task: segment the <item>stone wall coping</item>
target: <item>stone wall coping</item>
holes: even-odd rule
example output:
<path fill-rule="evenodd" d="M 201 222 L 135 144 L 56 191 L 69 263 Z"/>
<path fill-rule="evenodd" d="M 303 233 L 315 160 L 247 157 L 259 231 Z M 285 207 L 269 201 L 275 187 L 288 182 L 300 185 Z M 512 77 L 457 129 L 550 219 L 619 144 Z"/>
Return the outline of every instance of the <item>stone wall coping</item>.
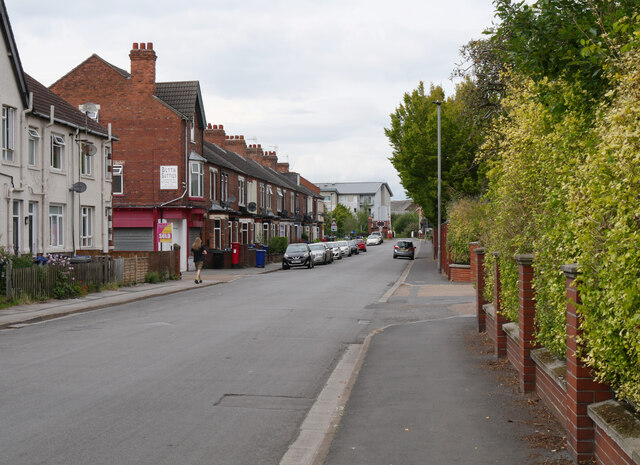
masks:
<path fill-rule="evenodd" d="M 510 323 L 503 324 L 502 327 L 503 331 L 510 337 L 517 342 L 519 341 L 519 328 L 518 324 L 514 322 L 510 322 Z"/>
<path fill-rule="evenodd" d="M 536 349 L 530 351 L 531 357 L 540 368 L 552 379 L 557 383 L 560 388 L 566 391 L 567 387 L 566 372 L 566 360 L 557 358 L 547 350 L 545 347 Z"/>
<path fill-rule="evenodd" d="M 491 252 L 491 255 L 497 258 L 499 257 L 500 253 L 498 252 Z"/>
<path fill-rule="evenodd" d="M 477 247 L 477 248 L 473 250 L 476 255 L 484 255 L 485 253 L 485 248 L 483 247 Z"/>
<path fill-rule="evenodd" d="M 457 264 L 453 263 L 449 265 L 450 268 L 465 269 L 470 269 L 470 265 L 468 264 Z"/>
<path fill-rule="evenodd" d="M 562 265 L 560 268 L 564 273 L 566 277 L 572 279 L 576 279 L 579 273 L 579 265 L 577 264 L 568 264 L 566 265 Z"/>
<path fill-rule="evenodd" d="M 588 414 L 595 424 L 605 432 L 636 464 L 640 464 L 640 418 L 632 413 L 621 403 L 614 400 L 609 400 L 588 405 Z"/>
<path fill-rule="evenodd" d="M 518 254 L 514 256 L 516 261 L 519 265 L 527 266 L 531 266 L 533 263 L 534 259 L 534 255 L 532 254 Z"/>
<path fill-rule="evenodd" d="M 495 308 L 493 304 L 492 303 L 488 303 L 483 305 L 483 311 L 484 309 L 486 315 L 491 316 L 495 321 Z"/>
<path fill-rule="evenodd" d="M 478 241 L 472 241 L 474 242 L 470 242 L 469 245 L 480 245 L 480 242 Z"/>

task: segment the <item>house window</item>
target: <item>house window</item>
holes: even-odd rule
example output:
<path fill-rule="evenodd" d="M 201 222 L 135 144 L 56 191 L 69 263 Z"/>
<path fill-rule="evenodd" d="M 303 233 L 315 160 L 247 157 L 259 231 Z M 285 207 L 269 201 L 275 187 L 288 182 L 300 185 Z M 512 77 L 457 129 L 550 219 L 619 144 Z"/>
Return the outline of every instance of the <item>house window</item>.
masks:
<path fill-rule="evenodd" d="M 104 162 L 105 160 L 104 168 L 104 172 L 107 173 L 110 171 L 111 163 L 110 151 L 108 147 L 105 147 L 103 153 L 104 151 Z"/>
<path fill-rule="evenodd" d="M 92 175 L 92 167 L 93 161 L 92 163 L 93 156 L 85 153 L 85 149 L 92 148 L 92 146 L 81 144 L 81 174 L 87 176 Z"/>
<path fill-rule="evenodd" d="M 244 244 L 248 244 L 249 242 L 249 223 L 247 222 L 242 222 L 240 226 L 241 226 L 241 243 Z"/>
<path fill-rule="evenodd" d="M 203 186 L 204 170 L 203 163 L 191 161 L 190 164 L 190 197 L 203 197 Z"/>
<path fill-rule="evenodd" d="M 272 198 L 273 194 L 272 187 L 269 185 L 267 185 L 266 207 L 268 211 L 272 209 Z"/>
<path fill-rule="evenodd" d="M 277 188 L 277 211 L 282 211 L 283 209 L 283 193 L 281 188 Z"/>
<path fill-rule="evenodd" d="M 190 141 L 193 143 L 195 143 L 195 120 L 191 120 L 190 123 Z"/>
<path fill-rule="evenodd" d="M 269 234 L 270 224 L 265 222 L 264 224 L 263 222 L 263 241 L 267 244 L 268 244 L 270 239 Z"/>
<path fill-rule="evenodd" d="M 15 109 L 7 106 L 3 106 L 2 109 L 2 159 L 6 161 L 14 161 L 14 137 L 15 115 Z"/>
<path fill-rule="evenodd" d="M 296 214 L 298 214 L 300 213 L 299 198 L 299 194 L 296 193 L 295 196 L 295 210 Z"/>
<path fill-rule="evenodd" d="M 245 205 L 245 180 L 243 177 L 239 177 L 238 180 L 238 204 L 241 205 Z"/>
<path fill-rule="evenodd" d="M 220 201 L 227 201 L 228 195 L 228 174 L 226 173 L 221 173 L 220 177 L 221 189 L 221 193 L 220 197 L 221 197 Z"/>
<path fill-rule="evenodd" d="M 65 144 L 65 140 L 63 136 L 52 134 L 51 139 L 51 166 L 53 169 L 60 170 L 62 169 Z"/>
<path fill-rule="evenodd" d="M 34 128 L 29 127 L 28 130 L 28 164 L 31 166 L 35 166 L 38 149 L 38 144 L 40 137 L 38 131 Z"/>
<path fill-rule="evenodd" d="M 292 214 L 295 214 L 295 210 L 294 195 L 295 195 L 294 192 L 290 192 L 290 212 L 291 210 Z"/>
<path fill-rule="evenodd" d="M 94 207 L 81 207 L 81 247 L 93 247 L 92 235 L 93 237 L 93 227 Z"/>
<path fill-rule="evenodd" d="M 63 238 L 64 224 L 63 209 L 63 205 L 50 205 L 49 210 L 50 243 L 51 246 L 56 247 L 60 247 L 64 245 Z"/>
<path fill-rule="evenodd" d="M 210 199 L 212 200 L 216 200 L 217 198 L 217 170 L 213 169 L 210 169 Z"/>
<path fill-rule="evenodd" d="M 265 206 L 265 185 L 262 183 L 260 183 L 259 186 L 259 206 L 260 208 L 264 208 Z"/>
<path fill-rule="evenodd" d="M 213 235 L 213 248 L 216 249 L 222 249 L 222 245 L 221 240 L 222 240 L 221 231 L 221 220 L 214 220 Z"/>
<path fill-rule="evenodd" d="M 119 164 L 114 164 L 112 171 L 113 176 L 112 177 L 112 190 L 113 194 L 122 195 L 123 193 L 123 165 Z"/>

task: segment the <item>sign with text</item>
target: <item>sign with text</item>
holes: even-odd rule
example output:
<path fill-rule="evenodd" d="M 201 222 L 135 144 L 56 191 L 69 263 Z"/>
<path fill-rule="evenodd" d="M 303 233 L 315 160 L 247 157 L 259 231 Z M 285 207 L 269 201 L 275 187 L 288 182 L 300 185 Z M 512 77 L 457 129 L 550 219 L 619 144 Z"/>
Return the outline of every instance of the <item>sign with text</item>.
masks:
<path fill-rule="evenodd" d="M 173 243 L 172 236 L 172 223 L 157 223 L 157 241 L 161 243 Z"/>
<path fill-rule="evenodd" d="M 178 189 L 178 165 L 164 165 L 160 167 L 160 190 L 173 190 Z"/>

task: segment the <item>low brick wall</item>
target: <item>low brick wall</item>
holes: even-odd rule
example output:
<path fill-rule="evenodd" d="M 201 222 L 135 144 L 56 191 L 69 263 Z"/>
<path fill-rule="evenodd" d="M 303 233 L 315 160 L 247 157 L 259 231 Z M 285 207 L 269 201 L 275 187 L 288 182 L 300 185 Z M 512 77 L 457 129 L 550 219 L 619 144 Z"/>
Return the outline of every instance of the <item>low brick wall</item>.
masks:
<path fill-rule="evenodd" d="M 602 402 L 589 405 L 588 410 L 589 417 L 593 420 L 596 426 L 595 443 L 595 456 L 598 464 L 605 465 L 640 465 L 640 419 L 633 415 L 620 403 L 612 400 Z"/>
<path fill-rule="evenodd" d="M 496 324 L 495 319 L 495 310 L 493 304 L 489 303 L 483 306 L 485 313 L 485 324 L 486 332 L 494 343 L 495 345 L 495 332 L 496 334 L 495 328 Z"/>
<path fill-rule="evenodd" d="M 519 351 L 519 329 L 516 323 L 511 322 L 503 325 L 503 330 L 506 335 L 507 353 L 507 357 L 512 366 L 519 372 L 517 373 L 522 373 L 523 368 L 520 362 Z"/>
<path fill-rule="evenodd" d="M 464 282 L 469 283 L 473 282 L 473 278 L 471 269 L 471 265 L 455 264 L 450 264 L 449 267 L 449 271 L 450 281 L 455 282 Z"/>
<path fill-rule="evenodd" d="M 567 394 L 566 377 L 566 361 L 558 359 L 551 354 L 546 348 L 539 348 L 531 352 L 531 356 L 535 362 L 536 366 L 536 392 L 543 402 L 561 424 L 566 428 L 566 398 Z"/>

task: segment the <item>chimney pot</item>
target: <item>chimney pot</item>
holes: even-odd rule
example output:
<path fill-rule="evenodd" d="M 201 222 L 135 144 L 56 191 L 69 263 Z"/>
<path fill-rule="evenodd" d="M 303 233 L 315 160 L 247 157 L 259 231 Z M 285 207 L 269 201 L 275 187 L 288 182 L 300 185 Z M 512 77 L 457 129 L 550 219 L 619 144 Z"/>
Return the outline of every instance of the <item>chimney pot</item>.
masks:
<path fill-rule="evenodd" d="M 139 49 L 138 48 L 138 43 L 133 43 L 132 49 L 133 48 L 135 50 Z"/>
<path fill-rule="evenodd" d="M 147 45 L 147 49 L 152 50 L 153 50 L 153 44 L 152 42 L 148 42 Z"/>
<path fill-rule="evenodd" d="M 240 135 L 240 139 L 243 140 L 244 140 L 244 135 Z"/>
<path fill-rule="evenodd" d="M 219 125 L 219 129 L 222 129 L 220 130 L 224 129 L 223 125 Z"/>
<path fill-rule="evenodd" d="M 145 50 L 146 48 L 145 43 L 140 43 L 140 48 L 141 50 Z"/>
<path fill-rule="evenodd" d="M 208 123 L 207 129 L 212 129 L 211 123 Z"/>
<path fill-rule="evenodd" d="M 261 148 L 261 144 L 258 144 L 257 147 L 259 150 Z"/>

